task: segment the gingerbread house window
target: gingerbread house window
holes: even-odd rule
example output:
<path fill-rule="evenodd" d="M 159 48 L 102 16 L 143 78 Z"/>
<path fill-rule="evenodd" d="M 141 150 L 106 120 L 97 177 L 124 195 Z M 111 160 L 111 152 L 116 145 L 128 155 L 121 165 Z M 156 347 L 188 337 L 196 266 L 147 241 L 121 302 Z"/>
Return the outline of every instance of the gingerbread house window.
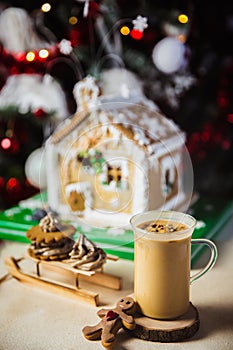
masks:
<path fill-rule="evenodd" d="M 124 190 L 128 189 L 128 161 L 126 160 L 121 160 L 117 159 L 119 160 L 110 160 L 105 163 L 102 168 L 103 171 L 100 177 L 100 181 L 101 183 L 105 188 L 105 190 L 116 188 L 119 190 Z"/>
<path fill-rule="evenodd" d="M 99 151 L 94 149 L 90 149 L 78 153 L 77 158 L 78 163 L 82 165 L 83 170 L 87 173 L 92 175 L 99 174 L 103 172 L 103 169 L 102 169 L 105 163 L 105 159 L 103 157 L 102 152 Z"/>
<path fill-rule="evenodd" d="M 108 165 L 107 176 L 107 181 L 108 185 L 111 181 L 115 181 L 116 185 L 119 187 L 121 181 L 122 175 L 122 171 L 120 166 L 118 167 L 114 167 L 110 165 Z"/>
<path fill-rule="evenodd" d="M 174 186 L 174 183 L 173 176 L 171 176 L 171 172 L 170 169 L 167 169 L 165 173 L 165 183 L 166 193 L 169 194 L 171 193 Z"/>
<path fill-rule="evenodd" d="M 176 166 L 173 159 L 172 158 L 168 156 L 168 157 L 163 158 L 161 162 L 162 172 L 161 181 L 162 179 L 162 193 L 164 197 L 168 197 L 172 195 L 173 194 L 175 190 L 176 178 Z"/>

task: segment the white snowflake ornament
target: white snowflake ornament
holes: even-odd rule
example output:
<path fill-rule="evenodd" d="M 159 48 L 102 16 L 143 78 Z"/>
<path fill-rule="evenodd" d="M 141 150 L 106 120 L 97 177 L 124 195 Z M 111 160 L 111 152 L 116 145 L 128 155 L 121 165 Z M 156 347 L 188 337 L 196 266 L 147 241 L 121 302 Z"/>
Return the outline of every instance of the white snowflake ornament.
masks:
<path fill-rule="evenodd" d="M 132 22 L 134 26 L 134 28 L 132 29 L 137 30 L 141 32 L 144 32 L 144 28 L 145 30 L 148 26 L 147 22 L 148 18 L 147 17 L 143 17 L 140 15 L 138 15 L 136 19 L 132 21 Z"/>

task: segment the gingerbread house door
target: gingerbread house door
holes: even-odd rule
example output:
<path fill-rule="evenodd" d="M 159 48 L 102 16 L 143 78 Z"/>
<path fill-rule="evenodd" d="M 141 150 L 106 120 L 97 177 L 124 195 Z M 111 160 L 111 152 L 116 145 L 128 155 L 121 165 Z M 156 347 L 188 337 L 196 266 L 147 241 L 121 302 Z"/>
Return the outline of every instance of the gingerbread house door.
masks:
<path fill-rule="evenodd" d="M 72 212 L 76 213 L 81 214 L 85 212 L 89 209 L 91 208 L 93 200 L 92 192 L 91 188 L 91 184 L 87 182 L 78 182 L 76 183 L 68 184 L 66 187 L 66 197 L 67 203 L 70 208 Z"/>

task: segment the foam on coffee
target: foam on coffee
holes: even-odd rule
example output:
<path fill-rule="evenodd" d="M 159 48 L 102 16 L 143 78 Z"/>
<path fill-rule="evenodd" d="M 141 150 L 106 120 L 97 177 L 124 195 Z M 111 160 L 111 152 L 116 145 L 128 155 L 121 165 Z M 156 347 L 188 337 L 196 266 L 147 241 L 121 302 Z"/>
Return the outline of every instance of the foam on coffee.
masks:
<path fill-rule="evenodd" d="M 152 220 L 150 221 L 144 222 L 137 226 L 140 228 L 148 232 L 163 234 L 166 233 L 170 233 L 182 231 L 188 229 L 188 226 L 183 224 L 184 223 L 172 222 L 164 220 L 155 220 L 157 221 Z"/>

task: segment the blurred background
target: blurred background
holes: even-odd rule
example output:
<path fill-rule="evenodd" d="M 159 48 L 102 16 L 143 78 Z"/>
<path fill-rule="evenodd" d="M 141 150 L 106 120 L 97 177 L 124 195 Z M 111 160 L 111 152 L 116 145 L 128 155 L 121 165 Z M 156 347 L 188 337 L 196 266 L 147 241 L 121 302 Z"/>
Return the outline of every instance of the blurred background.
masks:
<path fill-rule="evenodd" d="M 216 1 L 214 5 L 212 1 L 190 0 L 185 1 L 159 0 L 144 1 L 106 0 L 99 1 L 85 0 L 52 0 L 48 2 L 24 0 L 0 1 L 0 209 L 3 210 L 37 193 L 40 189 L 37 180 L 39 159 L 43 145 L 56 126 L 75 112 L 77 107 L 73 94 L 74 84 L 88 74 L 98 77 L 103 68 L 122 67 L 138 75 L 142 82 L 145 95 L 159 106 L 164 114 L 175 121 L 187 135 L 186 145 L 192 160 L 194 172 L 194 190 L 200 194 L 221 198 L 233 199 L 233 61 L 232 57 L 233 23 L 233 14 L 231 1 Z"/>

